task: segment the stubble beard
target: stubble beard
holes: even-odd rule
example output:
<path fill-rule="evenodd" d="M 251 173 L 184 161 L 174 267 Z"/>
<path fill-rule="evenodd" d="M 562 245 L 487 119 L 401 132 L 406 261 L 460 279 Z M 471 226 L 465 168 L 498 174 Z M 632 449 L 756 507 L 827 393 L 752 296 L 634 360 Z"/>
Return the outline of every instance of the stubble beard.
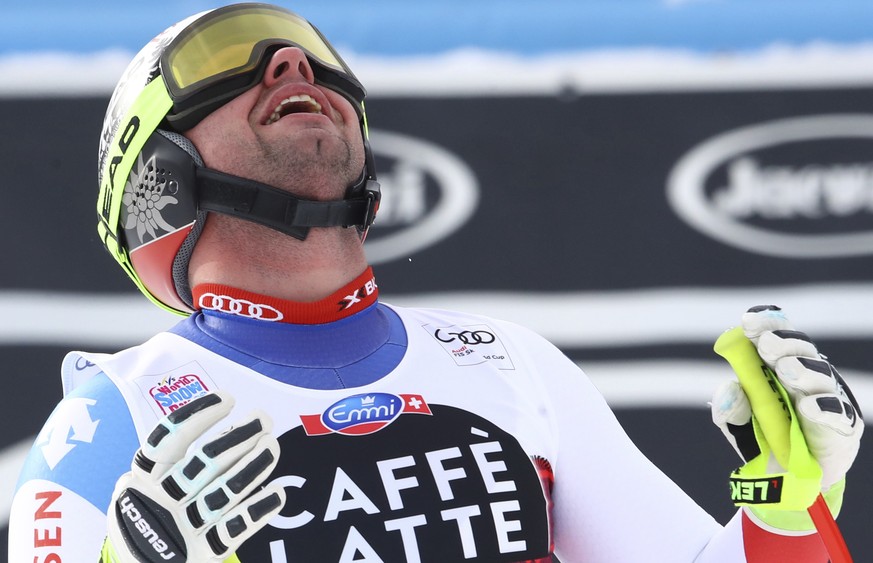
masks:
<path fill-rule="evenodd" d="M 324 200 L 342 199 L 347 188 L 360 176 L 362 165 L 355 159 L 355 153 L 348 140 L 336 137 L 326 138 L 319 138 L 300 140 L 290 139 L 284 143 L 266 142 L 259 137 L 259 158 L 253 164 L 251 173 L 263 179 L 260 181 L 281 189 L 286 190 L 303 199 Z"/>

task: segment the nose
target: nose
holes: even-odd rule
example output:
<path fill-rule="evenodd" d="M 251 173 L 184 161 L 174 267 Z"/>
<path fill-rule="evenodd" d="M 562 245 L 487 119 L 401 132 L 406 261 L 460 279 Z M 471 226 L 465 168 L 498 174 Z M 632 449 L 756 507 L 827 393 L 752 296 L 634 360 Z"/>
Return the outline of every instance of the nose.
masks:
<path fill-rule="evenodd" d="M 302 50 L 296 47 L 283 47 L 275 52 L 272 56 L 267 66 L 262 80 L 268 88 L 283 79 L 300 77 L 308 83 L 314 83 L 314 73 L 310 64 L 306 56 Z"/>

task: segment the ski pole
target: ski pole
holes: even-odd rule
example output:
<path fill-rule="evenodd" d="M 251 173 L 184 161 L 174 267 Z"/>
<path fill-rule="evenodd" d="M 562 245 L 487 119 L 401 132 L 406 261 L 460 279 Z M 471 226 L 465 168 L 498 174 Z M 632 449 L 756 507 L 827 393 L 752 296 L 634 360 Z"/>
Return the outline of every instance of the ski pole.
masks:
<path fill-rule="evenodd" d="M 754 346 L 739 326 L 724 333 L 716 341 L 714 351 L 729 362 L 749 400 L 756 420 L 774 455 L 782 467 L 791 470 L 792 448 L 801 448 L 803 453 L 808 453 L 808 448 L 803 437 L 786 392 L 777 378 L 761 360 Z M 852 563 L 852 558 L 844 539 L 820 491 L 807 510 L 824 545 L 832 563 Z M 817 463 L 810 455 L 812 462 Z"/>

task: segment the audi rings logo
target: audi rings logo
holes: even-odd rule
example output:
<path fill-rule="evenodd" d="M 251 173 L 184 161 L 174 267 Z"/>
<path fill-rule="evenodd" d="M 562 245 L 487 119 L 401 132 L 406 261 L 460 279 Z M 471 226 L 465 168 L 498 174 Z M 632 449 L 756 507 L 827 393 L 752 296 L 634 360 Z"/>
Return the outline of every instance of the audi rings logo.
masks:
<path fill-rule="evenodd" d="M 405 258 L 446 238 L 467 223 L 478 205 L 479 189 L 477 180 L 472 170 L 461 158 L 441 147 L 417 138 L 386 131 L 370 130 L 369 136 L 375 157 L 382 197 L 378 214 L 366 240 L 365 248 L 369 262 L 375 264 Z"/>
<path fill-rule="evenodd" d="M 489 326 L 485 324 L 474 324 L 461 326 L 453 325 L 440 327 L 427 324 L 422 326 L 429 333 L 450 356 L 455 363 L 460 366 L 472 366 L 487 362 L 498 369 L 503 370 L 511 370 L 515 369 L 514 365 L 507 350 L 500 340 L 498 334 Z"/>
<path fill-rule="evenodd" d="M 492 333 L 484 330 L 466 330 L 459 332 L 445 332 L 441 329 L 437 329 L 434 334 L 435 338 L 445 343 L 449 343 L 457 340 L 466 345 L 487 344 L 493 343 L 496 338 Z"/>
<path fill-rule="evenodd" d="M 242 317 L 274 322 L 281 321 L 284 317 L 281 311 L 271 306 L 263 304 L 259 304 L 243 299 L 235 298 L 225 295 L 217 295 L 213 293 L 204 293 L 199 300 L 199 304 L 200 308 L 222 312 Z"/>

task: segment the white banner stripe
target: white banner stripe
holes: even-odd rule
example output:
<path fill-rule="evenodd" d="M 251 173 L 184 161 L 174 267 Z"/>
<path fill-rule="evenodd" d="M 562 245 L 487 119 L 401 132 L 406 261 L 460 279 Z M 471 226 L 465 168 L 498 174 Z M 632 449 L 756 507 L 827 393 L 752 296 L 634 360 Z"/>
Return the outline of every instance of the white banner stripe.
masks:
<path fill-rule="evenodd" d="M 873 42 L 846 44 L 816 42 L 804 45 L 776 44 L 751 51 L 713 54 L 666 48 L 599 48 L 533 56 L 475 48 L 463 48 L 433 55 L 389 57 L 350 52 L 343 55 L 367 88 L 369 96 L 428 96 L 561 95 L 571 92 L 586 94 L 759 89 L 869 86 L 873 81 Z M 108 95 L 135 52 L 112 49 L 94 53 L 26 52 L 0 55 L 0 97 Z"/>
<path fill-rule="evenodd" d="M 775 286 L 741 289 L 679 288 L 599 292 L 537 293 L 463 293 L 420 295 L 385 299 L 400 305 L 457 309 L 512 321 L 528 327 L 560 346 L 573 347 L 599 347 L 712 342 L 725 330 L 738 324 L 743 312 L 753 305 L 776 304 L 783 308 L 796 326 L 818 338 L 873 338 L 873 316 L 863 312 L 873 310 L 873 283 L 812 285 L 793 287 Z"/>
<path fill-rule="evenodd" d="M 756 304 L 776 304 L 784 308 L 796 326 L 818 338 L 873 338 L 873 315 L 864 313 L 873 310 L 873 283 L 844 283 L 796 286 L 774 286 L 739 289 L 681 288 L 594 292 L 539 293 L 527 292 L 455 292 L 393 296 L 383 293 L 383 301 L 398 305 L 460 310 L 512 321 L 528 327 L 562 347 L 600 347 L 703 343 L 713 342 L 722 331 L 737 324 L 743 311 Z M 76 345 L 125 346 L 135 344 L 176 323 L 180 318 L 157 308 L 138 294 L 114 295 L 25 291 L 0 291 L 0 345 Z"/>
<path fill-rule="evenodd" d="M 722 382 L 734 378 L 728 363 L 721 361 L 641 360 L 626 362 L 576 362 L 589 377 L 613 408 L 657 408 L 708 409 L 713 392 Z M 855 396 L 863 413 L 873 412 L 873 373 L 841 369 L 841 373 Z"/>

